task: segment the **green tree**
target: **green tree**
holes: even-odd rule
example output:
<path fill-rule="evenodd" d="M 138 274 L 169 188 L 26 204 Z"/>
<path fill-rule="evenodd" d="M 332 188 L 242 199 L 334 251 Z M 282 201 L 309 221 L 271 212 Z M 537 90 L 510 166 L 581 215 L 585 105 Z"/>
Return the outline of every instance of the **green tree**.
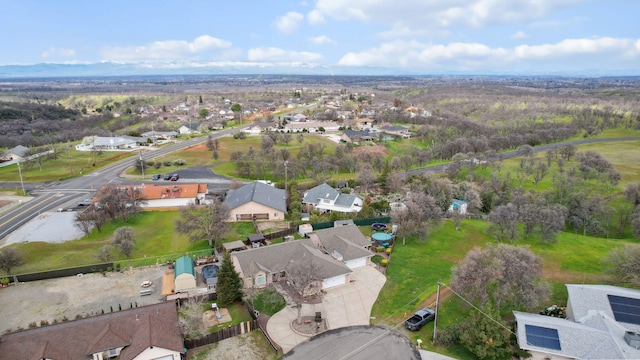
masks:
<path fill-rule="evenodd" d="M 217 300 L 220 305 L 225 306 L 232 304 L 235 300 L 240 298 L 243 294 L 243 283 L 239 275 L 235 270 L 229 253 L 225 253 L 223 259 L 218 275 L 218 281 L 216 286 Z"/>
<path fill-rule="evenodd" d="M 203 108 L 198 111 L 198 115 L 202 118 L 206 118 L 209 114 L 209 110 L 205 108 Z"/>
<path fill-rule="evenodd" d="M 239 114 L 240 120 L 241 123 L 242 121 L 242 112 L 241 114 L 242 109 L 241 105 L 237 103 L 234 103 L 230 108 L 232 112 Z"/>
<path fill-rule="evenodd" d="M 507 358 L 510 354 L 510 331 L 500 317 L 498 312 L 489 302 L 481 308 L 482 312 L 474 311 L 472 315 L 468 320 L 468 329 L 460 334 L 460 342 L 479 359 L 486 359 Z"/>
<path fill-rule="evenodd" d="M 203 102 L 202 96 L 200 94 L 199 99 L 199 104 L 202 104 Z"/>

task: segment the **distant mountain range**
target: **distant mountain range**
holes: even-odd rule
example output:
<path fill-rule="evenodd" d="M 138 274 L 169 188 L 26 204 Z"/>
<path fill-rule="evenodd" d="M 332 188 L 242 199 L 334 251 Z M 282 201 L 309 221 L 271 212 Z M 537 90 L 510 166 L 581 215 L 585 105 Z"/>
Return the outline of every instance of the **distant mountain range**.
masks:
<path fill-rule="evenodd" d="M 535 72 L 495 70 L 476 71 L 470 72 L 415 70 L 379 67 L 358 67 L 328 66 L 309 63 L 267 63 L 245 62 L 192 62 L 180 63 L 176 62 L 158 63 L 127 63 L 99 62 L 101 63 L 73 64 L 44 63 L 28 65 L 0 65 L 0 79 L 23 78 L 78 77 L 155 75 L 222 75 L 263 74 L 267 75 L 282 74 L 309 75 L 352 75 L 365 76 L 369 75 L 396 76 L 408 75 L 412 76 L 425 75 L 501 75 L 524 76 L 528 75 L 541 76 L 571 76 L 588 77 L 611 76 L 636 76 L 640 75 L 626 71 L 596 70 L 587 70 L 571 72 Z"/>

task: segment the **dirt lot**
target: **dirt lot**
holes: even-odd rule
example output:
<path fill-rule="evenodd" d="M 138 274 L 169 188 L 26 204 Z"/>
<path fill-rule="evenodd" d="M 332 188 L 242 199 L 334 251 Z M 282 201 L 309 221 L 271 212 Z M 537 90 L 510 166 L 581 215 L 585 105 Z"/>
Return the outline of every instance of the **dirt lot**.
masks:
<path fill-rule="evenodd" d="M 22 283 L 4 288 L 0 288 L 0 319 L 0 334 L 10 329 L 28 328 L 29 324 L 34 321 L 39 325 L 43 319 L 51 323 L 55 320 L 60 321 L 65 317 L 70 320 L 75 319 L 77 315 L 83 316 L 105 312 L 116 311 L 120 308 L 125 309 L 136 305 L 140 306 L 161 302 L 161 279 L 165 269 L 163 265 L 124 271 L 119 273 L 93 274 L 87 274 L 56 279 Z M 146 280 L 152 281 L 153 294 L 149 296 L 139 296 L 140 284 Z"/>

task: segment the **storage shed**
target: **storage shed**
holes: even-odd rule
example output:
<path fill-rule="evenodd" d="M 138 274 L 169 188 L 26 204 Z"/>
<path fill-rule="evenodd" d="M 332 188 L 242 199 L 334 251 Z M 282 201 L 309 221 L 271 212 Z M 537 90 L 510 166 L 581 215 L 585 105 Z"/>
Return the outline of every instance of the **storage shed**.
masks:
<path fill-rule="evenodd" d="M 175 292 L 178 293 L 187 290 L 196 288 L 196 280 L 194 263 L 192 258 L 184 256 L 177 259 L 175 263 Z"/>

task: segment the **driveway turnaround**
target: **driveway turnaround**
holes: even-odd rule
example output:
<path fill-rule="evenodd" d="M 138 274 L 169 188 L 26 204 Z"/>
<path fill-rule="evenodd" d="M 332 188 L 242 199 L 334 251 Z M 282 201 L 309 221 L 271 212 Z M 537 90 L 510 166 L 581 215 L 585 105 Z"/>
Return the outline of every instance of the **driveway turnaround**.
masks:
<path fill-rule="evenodd" d="M 355 269 L 351 276 L 351 283 L 326 290 L 327 294 L 323 296 L 322 304 L 303 304 L 301 316 L 314 316 L 316 312 L 321 312 L 322 316 L 326 321 L 329 330 L 358 325 L 369 325 L 371 309 L 376 300 L 379 293 L 386 280 L 385 276 L 371 265 Z M 291 324 L 297 317 L 297 310 L 294 304 L 289 304 L 285 308 L 271 317 L 267 324 L 267 332 L 276 343 L 282 347 L 285 354 L 298 344 L 310 338 L 297 333 L 291 328 Z"/>

